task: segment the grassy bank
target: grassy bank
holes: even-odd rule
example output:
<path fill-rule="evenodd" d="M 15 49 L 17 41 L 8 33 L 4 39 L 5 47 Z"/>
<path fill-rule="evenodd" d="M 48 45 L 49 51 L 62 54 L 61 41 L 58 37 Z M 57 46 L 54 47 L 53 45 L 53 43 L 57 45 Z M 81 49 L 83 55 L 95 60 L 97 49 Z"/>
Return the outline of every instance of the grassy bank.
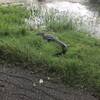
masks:
<path fill-rule="evenodd" d="M 36 34 L 38 30 L 32 31 L 28 30 L 24 22 L 24 19 L 30 16 L 29 15 L 29 14 L 25 8 L 15 6 L 13 7 L 0 7 L 0 55 L 7 59 L 14 61 L 12 60 L 15 60 L 30 63 L 33 65 L 33 68 L 35 71 L 34 67 L 35 68 L 34 66 L 39 67 L 41 68 L 42 66 L 47 67 L 50 72 L 56 72 L 57 74 L 61 74 L 62 78 L 63 78 L 64 82 L 72 86 L 76 86 L 84 88 L 87 87 L 96 89 L 100 94 L 100 40 L 95 39 L 88 36 L 87 35 L 87 34 L 79 32 L 76 32 L 72 30 L 65 30 L 53 32 L 48 32 L 51 34 L 52 34 L 60 39 L 66 43 L 70 44 L 70 46 L 66 55 L 58 57 L 54 56 L 55 52 L 58 52 L 60 47 L 53 43 L 48 43 L 38 36 Z"/>

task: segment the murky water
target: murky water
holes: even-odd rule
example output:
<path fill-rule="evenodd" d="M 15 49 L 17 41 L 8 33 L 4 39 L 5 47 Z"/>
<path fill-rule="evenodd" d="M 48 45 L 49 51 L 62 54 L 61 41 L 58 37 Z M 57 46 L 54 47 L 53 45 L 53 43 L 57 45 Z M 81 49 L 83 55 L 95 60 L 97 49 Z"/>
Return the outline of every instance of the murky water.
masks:
<path fill-rule="evenodd" d="M 75 3 L 63 1 L 57 2 L 59 1 L 57 1 L 48 3 L 45 4 L 46 8 L 51 9 L 53 8 L 54 9 L 58 10 L 60 14 L 62 12 L 67 12 L 67 13 L 72 20 L 77 20 L 77 18 L 79 22 L 80 20 L 81 26 L 80 23 L 78 27 L 81 29 L 79 30 L 87 30 L 85 31 L 89 32 L 97 37 L 100 37 L 100 17 L 99 17 L 97 12 L 92 12 L 88 9 L 87 8 L 86 6 L 79 3 Z"/>

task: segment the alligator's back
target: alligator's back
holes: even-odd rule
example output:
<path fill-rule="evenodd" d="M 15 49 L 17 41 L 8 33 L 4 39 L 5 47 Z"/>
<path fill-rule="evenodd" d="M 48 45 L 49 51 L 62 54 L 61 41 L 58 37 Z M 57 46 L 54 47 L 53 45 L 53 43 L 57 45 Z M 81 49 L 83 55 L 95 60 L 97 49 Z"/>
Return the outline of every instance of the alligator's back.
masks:
<path fill-rule="evenodd" d="M 48 42 L 52 41 L 57 43 L 57 44 L 61 46 L 62 50 L 61 52 L 54 54 L 58 56 L 58 55 L 62 55 L 66 53 L 68 48 L 67 44 L 66 44 L 54 36 L 50 34 L 40 33 L 37 34 L 41 36 L 42 36 L 44 40 L 47 40 Z"/>

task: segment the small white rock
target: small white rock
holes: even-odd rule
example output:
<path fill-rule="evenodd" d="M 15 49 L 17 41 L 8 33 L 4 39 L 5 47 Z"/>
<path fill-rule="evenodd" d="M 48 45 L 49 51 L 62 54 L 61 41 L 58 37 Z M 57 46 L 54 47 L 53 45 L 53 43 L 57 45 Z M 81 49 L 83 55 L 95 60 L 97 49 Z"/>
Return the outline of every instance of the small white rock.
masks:
<path fill-rule="evenodd" d="M 43 79 L 40 79 L 39 82 L 41 84 L 43 84 Z"/>

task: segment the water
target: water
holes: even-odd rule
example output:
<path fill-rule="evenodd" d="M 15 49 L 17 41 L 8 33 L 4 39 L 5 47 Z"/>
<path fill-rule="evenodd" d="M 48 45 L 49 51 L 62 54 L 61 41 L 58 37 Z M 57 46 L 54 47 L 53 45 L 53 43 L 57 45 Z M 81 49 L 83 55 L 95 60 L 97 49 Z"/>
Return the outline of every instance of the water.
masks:
<path fill-rule="evenodd" d="M 97 36 L 95 37 L 100 37 L 100 19 L 98 15 L 98 12 L 91 12 L 89 9 L 88 10 L 86 6 L 79 3 L 80 2 L 76 3 L 68 2 L 64 1 L 60 2 L 56 1 L 54 2 L 46 3 L 45 5 L 47 9 L 53 9 L 51 8 L 58 10 L 60 14 L 62 12 L 67 12 L 67 13 L 72 20 L 77 20 L 77 17 L 79 22 L 80 20 L 81 25 L 81 27 L 79 23 L 79 26 L 77 26 L 81 29 L 79 30 L 85 30 L 87 32 L 92 33 L 90 34 Z"/>

